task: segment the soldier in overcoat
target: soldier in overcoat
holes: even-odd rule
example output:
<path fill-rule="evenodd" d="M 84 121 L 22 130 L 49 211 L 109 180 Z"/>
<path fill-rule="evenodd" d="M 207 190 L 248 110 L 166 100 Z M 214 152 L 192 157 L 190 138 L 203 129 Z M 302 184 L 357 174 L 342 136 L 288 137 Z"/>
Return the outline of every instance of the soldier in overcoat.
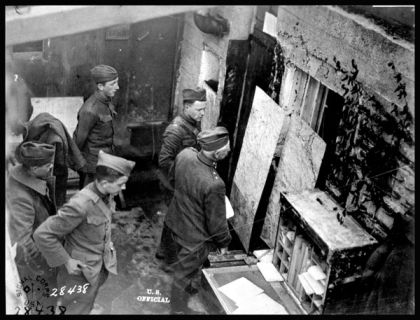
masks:
<path fill-rule="evenodd" d="M 22 286 L 28 285 L 27 280 L 36 285 L 42 283 L 44 290 L 40 292 L 28 292 L 32 289 L 32 284 L 26 291 L 28 297 L 32 299 L 38 309 L 45 309 L 55 304 L 55 298 L 49 298 L 49 290 L 56 286 L 56 270 L 48 265 L 38 246 L 34 241 L 33 234 L 37 227 L 49 217 L 56 214 L 56 209 L 54 195 L 55 178 L 52 174 L 55 150 L 53 145 L 43 143 L 25 142 L 19 145 L 16 150 L 16 158 L 20 163 L 11 169 L 8 176 L 6 191 L 7 220 L 8 230 L 12 246 L 16 245 L 16 253 L 15 260 Z"/>
<path fill-rule="evenodd" d="M 159 169 L 158 173 L 165 199 L 168 205 L 173 196 L 174 188 L 174 179 L 173 172 L 175 159 L 179 152 L 185 148 L 189 147 L 193 147 L 198 150 L 201 148 L 197 142 L 197 136 L 200 131 L 200 126 L 206 107 L 206 89 L 197 88 L 195 89 L 185 89 L 182 91 L 183 99 L 183 113 L 175 117 L 164 131 L 161 148 L 159 156 Z M 162 230 L 161 239 L 156 256 L 159 259 L 165 259 L 165 262 L 169 264 L 173 261 L 173 256 L 165 257 L 163 253 L 165 251 L 162 245 L 165 241 L 163 240 L 169 233 L 165 224 Z"/>
<path fill-rule="evenodd" d="M 202 149 L 198 151 L 193 148 L 186 148 L 179 153 L 175 161 L 175 191 L 165 219 L 169 234 L 164 247 L 174 253 L 176 258 L 172 266 L 174 279 L 171 294 L 171 307 L 172 313 L 179 314 L 195 313 L 187 307 L 188 299 L 188 294 L 193 292 L 195 281 L 210 251 L 218 249 L 224 254 L 231 240 L 226 217 L 225 191 L 225 184 L 216 171 L 217 161 L 224 159 L 230 151 L 228 132 L 224 127 L 215 127 L 217 128 L 202 131 L 197 137 Z"/>
<path fill-rule="evenodd" d="M 115 205 L 113 197 L 124 188 L 135 162 L 100 151 L 96 168 L 95 181 L 89 184 L 72 197 L 62 208 L 58 210 L 57 215 L 49 218 L 39 226 L 34 235 L 35 241 L 51 267 L 59 267 L 57 292 L 59 299 L 58 304 L 66 307 L 66 314 L 87 314 L 91 311 L 100 286 L 106 281 L 109 272 L 117 275 L 117 265 L 115 249 L 111 240 L 111 218 Z M 64 238 L 64 243 L 60 240 Z"/>

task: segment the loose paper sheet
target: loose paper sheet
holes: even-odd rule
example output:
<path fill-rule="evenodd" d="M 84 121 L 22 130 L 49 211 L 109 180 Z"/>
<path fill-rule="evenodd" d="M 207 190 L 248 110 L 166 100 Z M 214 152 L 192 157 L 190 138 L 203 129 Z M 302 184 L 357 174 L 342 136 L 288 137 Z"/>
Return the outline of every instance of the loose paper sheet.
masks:
<path fill-rule="evenodd" d="M 283 277 L 280 274 L 273 264 L 271 263 L 258 262 L 257 265 L 258 268 L 266 281 L 270 282 L 275 281 L 284 281 Z"/>
<path fill-rule="evenodd" d="M 236 305 L 240 306 L 241 304 L 245 303 L 251 299 L 252 299 L 257 295 L 263 292 L 263 290 L 247 279 L 243 277 L 235 280 L 225 285 L 218 288 L 218 290 L 225 294 L 229 298 L 234 301 Z"/>
<path fill-rule="evenodd" d="M 267 295 L 265 293 L 261 293 L 253 298 L 249 303 L 240 306 L 231 314 L 288 314 L 288 313 L 283 306 L 272 299 Z"/>
<path fill-rule="evenodd" d="M 229 198 L 228 199 L 226 195 L 225 197 L 226 211 L 226 218 L 228 219 L 234 216 L 234 212 L 231 204 Z"/>

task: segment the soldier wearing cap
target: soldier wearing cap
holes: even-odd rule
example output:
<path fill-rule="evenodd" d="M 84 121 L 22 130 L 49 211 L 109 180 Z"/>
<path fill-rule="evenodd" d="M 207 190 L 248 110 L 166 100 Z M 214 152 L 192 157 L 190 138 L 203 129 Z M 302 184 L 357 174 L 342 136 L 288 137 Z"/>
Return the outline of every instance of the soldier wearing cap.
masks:
<path fill-rule="evenodd" d="M 231 236 L 228 228 L 225 209 L 225 184 L 216 171 L 217 161 L 224 159 L 228 154 L 230 150 L 228 131 L 223 127 L 202 131 L 198 136 L 198 142 L 201 146 L 201 151 L 191 148 L 186 148 L 179 153 L 175 160 L 175 191 L 165 219 L 165 223 L 169 231 L 169 241 L 164 246 L 167 251 L 165 255 L 175 253 L 176 261 L 171 265 L 174 277 L 171 296 L 171 308 L 173 313 L 189 313 L 193 312 L 187 307 L 188 294 L 196 290 L 194 282 L 203 264 L 207 258 L 209 252 L 217 248 L 223 253 L 227 252 L 227 247 L 231 240 Z"/>
<path fill-rule="evenodd" d="M 73 138 L 86 160 L 87 164 L 79 171 L 80 179 L 80 189 L 93 181 L 94 177 L 96 164 L 98 159 L 98 151 L 102 150 L 108 153 L 114 153 L 113 139 L 114 133 L 113 121 L 114 121 L 116 114 L 114 106 L 110 101 L 119 88 L 118 83 L 118 73 L 113 67 L 105 65 L 98 65 L 90 70 L 92 77 L 96 84 L 96 90 L 85 102 L 80 109 L 77 116 L 78 123 L 74 133 Z"/>
<path fill-rule="evenodd" d="M 11 245 L 17 244 L 15 261 L 21 281 L 38 278 L 43 280 L 50 290 L 56 286 L 56 270 L 48 265 L 33 237 L 33 233 L 40 224 L 56 213 L 54 193 L 55 178 L 52 174 L 55 150 L 54 146 L 42 143 L 25 142 L 16 147 L 16 158 L 20 163 L 10 170 L 7 183 L 6 194 L 7 215 L 6 216 Z M 55 304 L 54 298 L 47 298 L 33 291 L 28 297 L 33 297 L 35 303 L 42 305 L 44 309 Z"/>
<path fill-rule="evenodd" d="M 65 294 L 59 296 L 58 304 L 66 307 L 66 314 L 88 314 L 92 308 L 99 288 L 106 280 L 109 272 L 116 274 L 116 253 L 111 240 L 111 218 L 115 205 L 112 198 L 124 188 L 135 162 L 99 151 L 98 162 L 96 167 L 95 180 L 77 193 L 60 209 L 56 215 L 48 219 L 35 231 L 34 239 L 50 266 L 59 268 L 57 279 L 59 289 L 65 286 Z M 77 288 L 72 294 L 67 291 L 72 288 Z M 64 245 L 60 240 L 64 238 Z"/>
<path fill-rule="evenodd" d="M 205 111 L 206 103 L 206 89 L 195 88 L 195 90 L 191 89 L 184 89 L 182 93 L 183 95 L 183 104 L 184 108 L 182 114 L 175 117 L 166 129 L 163 135 L 162 145 L 159 156 L 159 178 L 163 187 L 167 202 L 169 202 L 173 195 L 173 169 L 175 158 L 182 149 L 189 147 L 200 148 L 197 142 L 197 136 L 200 131 L 200 123 Z M 164 258 L 163 253 L 164 248 L 160 244 L 156 257 L 160 259 Z M 164 225 L 162 233 L 162 239 L 167 235 L 166 228 Z M 163 242 L 161 238 L 161 244 Z"/>

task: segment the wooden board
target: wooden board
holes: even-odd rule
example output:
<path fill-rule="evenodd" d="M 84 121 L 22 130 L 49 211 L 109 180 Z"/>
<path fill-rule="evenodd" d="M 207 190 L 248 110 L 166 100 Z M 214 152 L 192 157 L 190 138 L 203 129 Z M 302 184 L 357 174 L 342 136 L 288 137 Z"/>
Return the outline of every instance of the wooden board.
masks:
<path fill-rule="evenodd" d="M 74 97 L 37 97 L 31 98 L 31 103 L 33 107 L 33 113 L 31 119 L 32 119 L 39 114 L 45 112 L 49 113 L 53 116 L 60 120 L 64 124 L 68 131 L 71 137 L 77 125 L 77 113 L 83 103 L 83 97 L 79 96 Z"/>
<path fill-rule="evenodd" d="M 348 216 L 344 217 L 344 223 L 340 224 L 335 216 L 344 210 L 329 196 L 324 192 L 317 189 L 313 190 L 307 190 L 297 193 L 288 193 L 284 195 L 287 200 L 299 214 L 303 224 L 307 227 L 308 232 L 311 232 L 319 238 L 328 248 L 329 252 L 353 248 L 362 247 L 378 242 L 362 228 L 352 217 Z"/>
<path fill-rule="evenodd" d="M 235 215 L 232 219 L 232 224 L 238 235 L 246 251 L 249 250 L 250 240 L 254 219 L 270 167 L 282 126 L 284 118 L 284 113 L 278 105 L 264 92 L 258 87 L 256 87 L 252 108 L 245 133 L 241 151 L 235 173 L 230 198 Z"/>
<path fill-rule="evenodd" d="M 263 228 L 261 234 L 261 239 L 265 241 L 272 249 L 274 246 L 280 211 L 280 192 L 296 192 L 308 189 L 314 189 L 326 147 L 326 143 L 301 118 L 296 115 L 292 114 L 290 120 L 289 129 L 282 147 L 276 176 L 270 197 Z"/>

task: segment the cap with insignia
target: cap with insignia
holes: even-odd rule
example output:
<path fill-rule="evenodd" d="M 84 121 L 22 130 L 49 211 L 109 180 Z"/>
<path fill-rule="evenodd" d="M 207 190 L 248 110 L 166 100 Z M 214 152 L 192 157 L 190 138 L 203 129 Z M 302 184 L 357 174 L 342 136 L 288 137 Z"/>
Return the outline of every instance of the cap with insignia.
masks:
<path fill-rule="evenodd" d="M 21 163 L 25 165 L 30 167 L 35 166 L 42 166 L 49 163 L 53 163 L 54 159 L 55 151 L 55 146 L 48 144 L 44 143 L 28 142 L 23 142 L 17 147 L 15 152 L 17 160 Z"/>
<path fill-rule="evenodd" d="M 90 70 L 92 78 L 93 78 L 96 83 L 99 83 L 111 81 L 117 78 L 118 76 L 116 69 L 110 66 L 106 65 L 98 65 L 96 66 Z"/>
<path fill-rule="evenodd" d="M 129 177 L 132 170 L 135 164 L 135 162 L 133 161 L 127 160 L 121 157 L 120 157 L 103 152 L 105 151 L 100 150 L 98 155 L 98 159 L 97 166 L 105 166 L 109 168 L 113 169 L 121 173 L 125 176 Z"/>
<path fill-rule="evenodd" d="M 184 102 L 187 101 L 191 102 L 198 101 L 206 101 L 206 91 L 205 89 L 197 88 L 195 90 L 191 89 L 184 89 L 182 92 L 183 96 L 183 100 Z"/>
<path fill-rule="evenodd" d="M 203 130 L 198 134 L 197 139 L 198 142 L 201 146 L 203 150 L 208 151 L 215 151 L 225 146 L 229 141 L 229 134 L 226 128 L 221 126 L 219 126 L 212 129 Z"/>

